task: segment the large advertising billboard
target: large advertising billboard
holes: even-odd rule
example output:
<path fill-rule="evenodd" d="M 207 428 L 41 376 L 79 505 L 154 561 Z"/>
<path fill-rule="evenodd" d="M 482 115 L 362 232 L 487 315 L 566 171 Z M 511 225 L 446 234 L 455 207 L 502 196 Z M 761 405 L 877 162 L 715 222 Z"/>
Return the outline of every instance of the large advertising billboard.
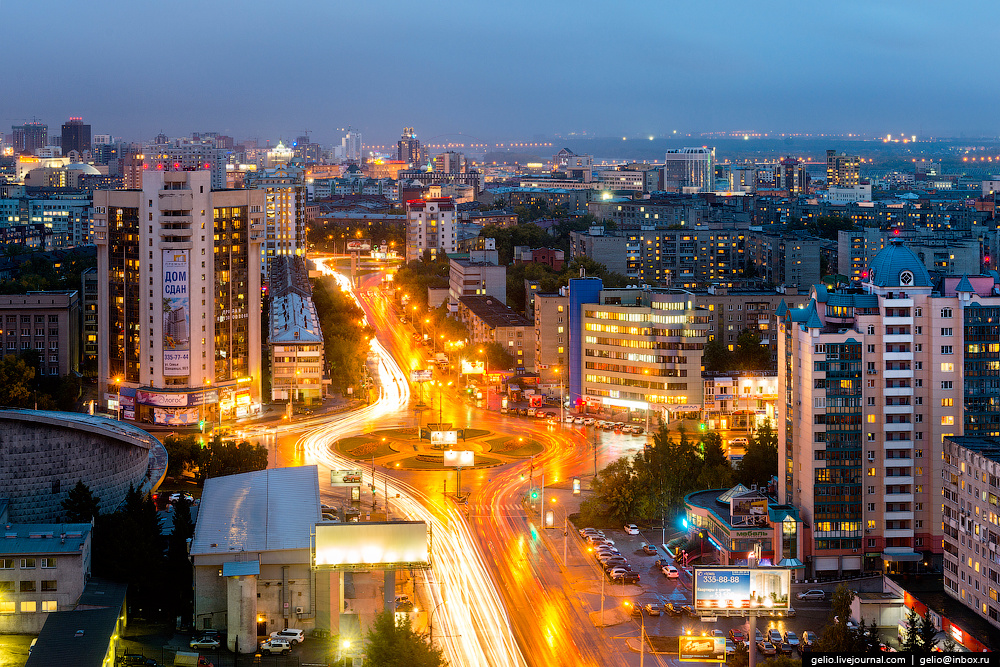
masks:
<path fill-rule="evenodd" d="M 781 568 L 707 568 L 695 567 L 693 596 L 695 610 L 704 612 L 749 610 L 751 608 L 784 610 L 789 608 L 790 586 L 790 570 Z"/>
<path fill-rule="evenodd" d="M 352 470 L 331 470 L 331 486 L 347 486 L 358 485 L 362 483 L 362 473 L 360 469 Z"/>
<path fill-rule="evenodd" d="M 165 425 L 190 425 L 197 424 L 200 420 L 200 412 L 198 408 L 153 408 L 154 423 Z"/>
<path fill-rule="evenodd" d="M 188 376 L 190 372 L 190 306 L 188 273 L 188 250 L 162 250 L 163 267 L 162 294 L 163 312 L 162 316 L 163 340 L 163 376 Z"/>
<path fill-rule="evenodd" d="M 708 662 L 726 662 L 725 643 L 725 637 L 681 635 L 678 641 L 679 661 Z"/>
<path fill-rule="evenodd" d="M 432 445 L 442 447 L 457 444 L 458 438 L 458 432 L 455 430 L 432 430 L 430 433 L 430 441 Z"/>
<path fill-rule="evenodd" d="M 361 239 L 359 240 L 353 240 L 347 241 L 347 252 L 370 251 L 371 249 L 371 243 L 370 239 Z"/>
<path fill-rule="evenodd" d="M 452 467 L 470 467 L 474 466 L 475 451 L 447 450 L 444 453 L 444 465 Z"/>
<path fill-rule="evenodd" d="M 750 494 L 734 497 L 730 499 L 732 521 L 732 525 L 736 526 L 751 525 L 760 525 L 766 523 L 767 517 L 767 499 L 763 497 Z"/>
<path fill-rule="evenodd" d="M 410 382 L 427 382 L 432 380 L 433 372 L 430 368 L 423 370 L 410 370 Z"/>
<path fill-rule="evenodd" d="M 430 566 L 430 558 L 427 525 L 423 522 L 361 522 L 363 523 L 316 524 L 315 547 L 315 566 L 333 569 L 370 569 L 425 568 Z"/>

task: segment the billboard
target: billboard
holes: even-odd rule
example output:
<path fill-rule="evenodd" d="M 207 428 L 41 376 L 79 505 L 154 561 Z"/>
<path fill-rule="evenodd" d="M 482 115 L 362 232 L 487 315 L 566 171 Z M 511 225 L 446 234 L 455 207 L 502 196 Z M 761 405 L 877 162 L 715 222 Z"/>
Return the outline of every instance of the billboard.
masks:
<path fill-rule="evenodd" d="M 444 465 L 454 467 L 470 467 L 474 466 L 474 451 L 446 450 L 444 453 Z"/>
<path fill-rule="evenodd" d="M 423 522 L 364 522 L 360 523 L 325 524 L 321 523 L 315 525 L 315 566 L 333 569 L 364 569 L 425 568 L 430 566 L 430 558 L 427 525 Z"/>
<path fill-rule="evenodd" d="M 713 612 L 717 611 L 728 612 L 758 608 L 784 610 L 789 608 L 790 586 L 790 570 L 781 568 L 712 568 L 695 567 L 693 595 L 695 611 Z"/>
<path fill-rule="evenodd" d="M 461 374 L 466 375 L 483 375 L 485 372 L 485 363 L 481 360 L 469 360 L 463 359 L 461 363 Z"/>
<path fill-rule="evenodd" d="M 178 409 L 162 408 L 153 408 L 154 423 L 168 425 L 191 425 L 198 424 L 201 418 L 201 414 L 198 408 L 182 408 Z"/>
<path fill-rule="evenodd" d="M 763 497 L 755 495 L 746 495 L 734 497 L 730 499 L 730 510 L 733 526 L 748 525 L 754 525 L 765 523 L 767 518 L 767 499 Z"/>
<path fill-rule="evenodd" d="M 166 407 L 188 407 L 188 393 L 178 393 L 180 392 L 168 393 L 153 392 L 137 389 L 135 399 L 139 404 Z"/>
<path fill-rule="evenodd" d="M 163 267 L 162 272 L 162 296 L 163 376 L 188 376 L 190 372 L 190 303 L 188 285 L 188 250 L 162 250 Z"/>
<path fill-rule="evenodd" d="M 347 241 L 347 252 L 358 251 L 371 251 L 371 243 L 370 239 L 360 239 L 358 240 L 353 240 Z"/>
<path fill-rule="evenodd" d="M 432 380 L 433 372 L 430 368 L 425 370 L 410 370 L 410 382 L 427 382 Z"/>
<path fill-rule="evenodd" d="M 725 643 L 725 637 L 681 635 L 679 639 L 678 653 L 680 661 L 709 662 L 726 662 Z"/>
<path fill-rule="evenodd" d="M 331 486 L 349 486 L 362 484 L 362 472 L 358 469 L 354 470 L 331 470 L 330 473 L 331 478 L 330 482 Z"/>
<path fill-rule="evenodd" d="M 433 446 L 444 446 L 457 444 L 458 438 L 458 432 L 455 430 L 430 430 L 430 441 Z"/>

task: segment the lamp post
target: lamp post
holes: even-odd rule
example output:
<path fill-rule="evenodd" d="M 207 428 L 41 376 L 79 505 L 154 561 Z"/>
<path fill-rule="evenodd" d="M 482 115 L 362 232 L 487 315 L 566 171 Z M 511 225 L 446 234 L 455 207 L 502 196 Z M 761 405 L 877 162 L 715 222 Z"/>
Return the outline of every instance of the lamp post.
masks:
<path fill-rule="evenodd" d="M 748 611 L 749 615 L 748 634 L 748 667 L 756 667 L 756 640 L 757 602 L 755 592 L 751 591 L 750 607 Z M 759 563 L 761 552 L 761 545 L 758 541 L 754 546 L 754 550 L 748 554 L 748 564 L 751 570 L 751 582 L 753 579 L 753 571 Z"/>
<path fill-rule="evenodd" d="M 442 394 L 444 385 L 441 381 L 437 381 L 437 385 L 439 389 L 439 419 L 438 423 L 439 429 L 443 419 L 442 415 L 443 409 L 443 398 Z M 452 386 L 452 381 L 449 381 L 446 386 Z"/>
<path fill-rule="evenodd" d="M 433 615 L 439 608 L 447 603 L 446 600 L 439 603 L 431 612 L 429 618 L 429 641 L 433 644 Z"/>
<path fill-rule="evenodd" d="M 564 406 L 564 376 L 559 367 L 555 367 L 555 373 L 559 376 L 560 390 L 560 423 L 565 423 Z"/>
<path fill-rule="evenodd" d="M 204 432 L 204 428 L 206 407 L 207 390 L 211 384 L 211 379 L 206 377 L 204 380 L 202 395 L 201 416 L 201 431 Z"/>
<path fill-rule="evenodd" d="M 563 533 L 564 537 L 563 550 L 563 563 L 565 567 L 568 567 L 567 558 L 567 547 L 568 525 L 568 507 L 564 511 L 564 529 Z M 557 500 L 554 496 L 551 501 L 554 508 L 556 504 Z"/>
<path fill-rule="evenodd" d="M 121 420 L 121 396 L 120 389 L 123 378 L 122 376 L 117 376 L 113 379 L 116 386 L 117 401 L 116 399 L 116 420 Z"/>
<path fill-rule="evenodd" d="M 640 606 L 639 610 L 640 614 L 641 625 L 640 627 L 641 631 L 640 640 L 640 667 L 644 667 L 644 646 L 645 642 L 644 623 L 644 615 Z M 628 608 L 636 608 L 634 602 L 629 601 L 625 601 L 624 606 Z"/>

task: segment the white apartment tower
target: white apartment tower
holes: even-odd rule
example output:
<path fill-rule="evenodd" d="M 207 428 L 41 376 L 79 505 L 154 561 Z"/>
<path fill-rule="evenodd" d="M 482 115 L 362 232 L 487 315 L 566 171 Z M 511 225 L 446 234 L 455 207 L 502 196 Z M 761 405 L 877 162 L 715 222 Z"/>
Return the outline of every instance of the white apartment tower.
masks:
<path fill-rule="evenodd" d="M 248 415 L 260 401 L 261 371 L 261 295 L 260 247 L 264 234 L 264 193 L 259 190 L 212 190 L 209 171 L 147 171 L 142 190 L 94 192 L 94 234 L 98 249 L 98 274 L 109 278 L 99 282 L 98 360 L 100 397 L 121 401 L 123 419 L 181 425 Z"/>
<path fill-rule="evenodd" d="M 933 293 L 930 275 L 914 253 L 897 241 L 874 256 L 860 290 L 828 291 L 824 286 L 814 286 L 809 303 L 802 308 L 779 308 L 778 374 L 779 501 L 798 506 L 813 538 L 804 545 L 806 576 L 832 572 L 875 571 L 910 571 L 920 560 L 942 564 L 942 439 L 963 433 L 963 304 L 968 303 L 968 292 L 943 296 Z"/>
<path fill-rule="evenodd" d="M 715 149 L 705 147 L 691 148 L 671 149 L 666 152 L 663 173 L 664 187 L 685 192 L 702 192 L 714 190 L 714 183 Z"/>
<path fill-rule="evenodd" d="M 455 253 L 457 249 L 457 220 L 455 203 L 451 197 L 441 197 L 406 201 L 407 218 L 406 235 L 406 261 L 423 258 L 425 250 L 429 253 L 432 260 L 443 254 Z"/>

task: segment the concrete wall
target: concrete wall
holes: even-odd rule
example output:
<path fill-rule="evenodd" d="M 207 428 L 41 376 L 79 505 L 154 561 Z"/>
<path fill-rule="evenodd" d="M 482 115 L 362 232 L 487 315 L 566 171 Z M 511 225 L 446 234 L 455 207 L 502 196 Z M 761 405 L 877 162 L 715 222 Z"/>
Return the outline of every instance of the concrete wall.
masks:
<path fill-rule="evenodd" d="M 18 523 L 54 523 L 65 519 L 61 503 L 78 480 L 82 480 L 100 500 L 102 512 L 114 511 L 123 501 L 130 485 L 140 486 L 144 481 L 148 466 L 148 445 L 126 437 L 119 440 L 110 433 L 66 421 L 61 424 L 35 417 L 33 421 L 0 417 L 0 493 L 9 499 L 9 520 Z M 109 421 L 110 428 L 117 428 L 114 421 Z"/>

